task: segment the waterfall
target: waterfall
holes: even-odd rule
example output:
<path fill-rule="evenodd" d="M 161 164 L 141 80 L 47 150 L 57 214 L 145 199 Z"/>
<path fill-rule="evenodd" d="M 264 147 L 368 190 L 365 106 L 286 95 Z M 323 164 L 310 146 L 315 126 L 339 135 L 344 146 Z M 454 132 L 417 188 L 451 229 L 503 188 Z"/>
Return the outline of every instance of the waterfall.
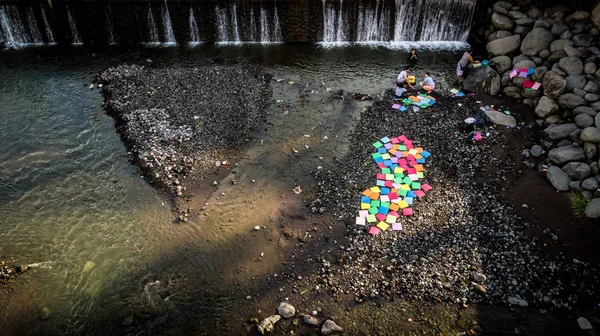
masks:
<path fill-rule="evenodd" d="M 54 37 L 53 32 L 49 23 L 44 9 L 42 5 L 41 10 L 42 15 L 44 22 L 45 30 L 47 39 L 49 44 L 55 44 L 55 40 Z"/>
<path fill-rule="evenodd" d="M 335 8 L 332 1 L 327 0 L 323 0 L 323 16 L 324 20 L 323 27 L 323 42 L 347 42 L 347 31 L 348 23 L 344 21 L 343 4 L 343 0 L 339 0 L 339 8 L 337 11 Z"/>
<path fill-rule="evenodd" d="M 394 31 L 394 41 L 398 42 L 403 41 L 414 41 L 416 38 L 417 28 L 419 23 L 421 10 L 420 9 L 421 0 L 396 0 L 396 19 Z"/>
<path fill-rule="evenodd" d="M 195 18 L 193 8 L 190 7 L 189 23 L 190 29 L 190 39 L 189 44 L 191 45 L 195 45 L 201 43 L 199 31 Z"/>
<path fill-rule="evenodd" d="M 231 24 L 234 31 L 234 41 L 237 43 L 241 42 L 239 31 L 237 15 L 237 7 L 235 3 L 234 2 L 232 13 L 232 17 Z"/>
<path fill-rule="evenodd" d="M 270 42 L 271 38 L 269 29 L 269 25 L 267 13 L 265 9 L 261 7 L 260 16 L 260 26 L 261 36 L 260 41 L 264 43 L 265 42 Z"/>
<path fill-rule="evenodd" d="M 269 19 L 269 15 L 267 9 L 261 6 L 258 24 L 256 21 L 253 9 L 250 13 L 250 36 L 249 40 L 253 42 L 259 42 L 264 44 L 271 43 L 278 43 L 282 41 L 279 19 L 276 6 L 274 12 L 272 20 Z"/>
<path fill-rule="evenodd" d="M 73 45 L 81 45 L 83 44 L 81 39 L 75 22 L 71 14 L 71 12 L 67 5 L 67 12 L 68 18 L 71 34 L 71 41 Z"/>
<path fill-rule="evenodd" d="M 31 43 L 38 44 L 42 44 L 44 43 L 42 35 L 39 27 L 36 20 L 34 12 L 32 7 L 28 7 L 26 11 L 27 15 L 27 22 L 28 22 L 31 39 Z"/>
<path fill-rule="evenodd" d="M 226 9 L 220 9 L 218 5 L 217 5 L 215 9 L 217 20 L 217 41 L 220 42 L 227 42 L 228 40 L 228 32 L 227 13 Z"/>
<path fill-rule="evenodd" d="M 29 35 L 27 35 L 25 27 L 20 17 L 17 6 L 13 5 L 8 5 L 6 6 L 0 7 L 0 29 L 2 33 L 2 40 L 7 46 L 14 47 L 29 43 L 30 43 Z"/>
<path fill-rule="evenodd" d="M 251 9 L 250 20 L 250 39 L 251 41 L 255 41 L 257 36 L 257 31 L 256 22 L 253 9 Z"/>
<path fill-rule="evenodd" d="M 427 13 L 427 17 L 424 18 L 421 23 L 421 32 L 419 40 L 424 41 L 465 41 L 468 36 L 475 4 L 474 1 L 456 0 L 424 0 L 423 13 Z"/>
<path fill-rule="evenodd" d="M 160 43 L 158 32 L 155 20 L 152 11 L 151 6 L 149 6 L 148 11 L 147 18 L 148 38 L 147 43 L 153 44 L 157 44 Z"/>
<path fill-rule="evenodd" d="M 364 8 L 362 4 L 359 7 L 358 19 L 356 37 L 356 42 L 366 42 L 389 41 L 390 37 L 390 23 L 389 25 L 390 12 L 385 7 L 383 1 L 378 0 L 375 8 Z"/>
<path fill-rule="evenodd" d="M 239 31 L 237 13 L 237 7 L 234 3 L 230 17 L 228 14 L 227 8 L 221 8 L 217 5 L 215 8 L 215 12 L 217 17 L 217 41 L 223 43 L 241 43 L 240 33 Z"/>
<path fill-rule="evenodd" d="M 165 41 L 165 43 L 169 45 L 173 45 L 176 44 L 176 40 L 174 34 L 171 22 L 169 11 L 165 0 L 165 2 L 161 9 L 161 16 Z"/>
<path fill-rule="evenodd" d="M 112 13 L 111 10 L 110 6 L 107 6 L 105 9 L 106 22 L 109 35 L 109 45 L 116 45 L 117 43 L 115 39 L 114 34 L 113 24 L 111 18 Z"/>
<path fill-rule="evenodd" d="M 274 16 L 273 23 L 274 21 L 274 26 L 273 41 L 271 42 L 281 42 L 282 40 L 281 29 L 278 16 L 277 7 L 275 7 Z"/>

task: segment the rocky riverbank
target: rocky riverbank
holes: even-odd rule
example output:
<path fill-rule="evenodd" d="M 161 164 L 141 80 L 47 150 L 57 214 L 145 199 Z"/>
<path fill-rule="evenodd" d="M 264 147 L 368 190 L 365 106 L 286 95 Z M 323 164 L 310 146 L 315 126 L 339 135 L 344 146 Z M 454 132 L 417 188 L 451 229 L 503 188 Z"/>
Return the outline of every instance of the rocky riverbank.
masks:
<path fill-rule="evenodd" d="M 477 70 L 469 83 L 469 87 L 482 89 L 492 94 L 502 93 L 534 108 L 540 122 L 548 125 L 544 132 L 548 135 L 524 155 L 543 156 L 548 160 L 534 167 L 545 173 L 551 184 L 559 191 L 572 191 L 575 199 L 581 194 L 580 212 L 591 218 L 600 218 L 600 193 L 597 188 L 600 177 L 598 147 L 600 143 L 600 119 L 596 116 L 600 110 L 600 72 L 597 65 L 600 58 L 599 40 L 600 32 L 600 4 L 592 12 L 578 11 L 562 6 L 547 8 L 531 6 L 515 6 L 509 2 L 500 1 L 495 3 L 489 13 L 491 25 L 486 32 L 487 42 L 486 48 L 490 55 L 490 67 Z M 529 89 L 531 82 L 541 82 L 540 90 Z M 516 75 L 514 70 L 530 70 L 526 76 Z"/>
<path fill-rule="evenodd" d="M 226 150 L 239 150 L 252 135 L 259 125 L 264 105 L 269 96 L 268 77 L 257 68 L 248 66 L 219 66 L 156 68 L 150 66 L 122 65 L 99 74 L 97 81 L 105 98 L 104 108 L 116 119 L 116 126 L 130 152 L 131 157 L 139 166 L 149 182 L 177 197 L 192 196 L 186 192 L 189 185 L 202 180 L 206 172 L 219 166 L 229 164 L 221 159 Z"/>
<path fill-rule="evenodd" d="M 358 302 L 369 299 L 391 299 L 398 298 L 467 304 L 482 302 L 524 306 L 533 305 L 546 308 L 570 308 L 594 303 L 600 284 L 596 266 L 562 255 L 549 258 L 544 246 L 527 235 L 531 225 L 518 216 L 514 207 L 507 204 L 504 194 L 507 181 L 512 179 L 521 160 L 520 154 L 511 153 L 511 140 L 537 126 L 535 122 L 524 123 L 524 116 L 513 110 L 520 127 L 512 129 L 490 124 L 479 128 L 485 139 L 472 142 L 472 136 L 459 131 L 459 124 L 483 104 L 474 95 L 466 98 L 441 97 L 435 106 L 422 111 L 400 113 L 391 109 L 388 101 L 375 102 L 373 107 L 364 112 L 352 138 L 351 153 L 336 170 L 329 170 L 318 174 L 319 194 L 311 208 L 330 212 L 346 226 L 346 234 L 335 256 L 322 255 L 319 285 L 336 296 L 351 294 Z M 402 218 L 403 232 L 384 232 L 375 238 L 367 233 L 365 227 L 354 223 L 360 199 L 360 192 L 372 185 L 377 168 L 371 161 L 372 143 L 384 136 L 395 136 L 402 134 L 414 140 L 415 146 L 422 147 L 433 154 L 428 160 L 425 179 L 434 189 L 414 206 L 415 216 Z"/>

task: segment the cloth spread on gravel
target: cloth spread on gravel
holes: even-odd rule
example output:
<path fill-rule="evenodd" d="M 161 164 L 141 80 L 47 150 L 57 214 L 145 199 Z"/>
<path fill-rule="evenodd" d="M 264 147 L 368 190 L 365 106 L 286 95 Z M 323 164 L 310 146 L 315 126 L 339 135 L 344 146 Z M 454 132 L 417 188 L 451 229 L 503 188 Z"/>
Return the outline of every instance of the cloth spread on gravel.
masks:
<path fill-rule="evenodd" d="M 338 217 L 346 227 L 345 240 L 339 243 L 338 264 L 328 260 L 332 253 L 322 255 L 322 267 L 319 277 L 323 287 L 334 293 L 353 293 L 357 302 L 367 298 L 384 298 L 425 299 L 460 303 L 483 302 L 493 303 L 502 302 L 519 305 L 535 305 L 549 308 L 597 305 L 599 278 L 597 267 L 565 256 L 553 257 L 544 252 L 544 248 L 525 235 L 529 224 L 517 216 L 516 211 L 501 198 L 502 186 L 514 168 L 511 153 L 502 159 L 507 133 L 519 131 L 488 124 L 479 130 L 487 136 L 481 141 L 473 142 L 468 135 L 459 131 L 459 124 L 481 105 L 472 97 L 441 97 L 436 105 L 418 112 L 409 111 L 404 113 L 389 108 L 389 101 L 378 101 L 363 113 L 352 137 L 349 154 L 338 167 L 317 173 L 318 187 L 312 211 L 322 208 Z M 403 134 L 414 140 L 415 146 L 423 147 L 436 154 L 426 164 L 428 181 L 437 187 L 428 194 L 428 201 L 415 204 L 415 216 L 404 217 L 404 229 L 375 237 L 364 233 L 364 227 L 355 224 L 356 194 L 369 187 L 377 170 L 367 158 L 372 150 L 372 143 L 385 134 Z"/>
<path fill-rule="evenodd" d="M 99 75 L 98 82 L 102 83 L 106 109 L 117 121 L 116 126 L 128 148 L 149 181 L 180 196 L 184 194 L 186 184 L 195 179 L 202 179 L 204 173 L 219 160 L 219 153 L 224 150 L 233 149 L 243 145 L 257 127 L 265 104 L 269 96 L 268 78 L 257 68 L 246 66 L 218 66 L 163 68 L 150 68 L 134 65 L 120 65 Z"/>
<path fill-rule="evenodd" d="M 371 155 L 377 165 L 382 170 L 376 175 L 377 180 L 376 185 L 362 192 L 359 215 L 356 219 L 356 224 L 361 225 L 372 223 L 368 231 L 371 235 L 377 235 L 391 227 L 393 231 L 402 230 L 402 225 L 397 219 L 401 216 L 413 216 L 413 211 L 411 206 L 416 198 L 423 198 L 426 192 L 432 189 L 429 184 L 419 182 L 424 176 L 424 164 L 430 153 L 419 147 L 415 148 L 412 141 L 402 135 L 397 137 L 384 137 L 372 144 L 378 151 Z"/>

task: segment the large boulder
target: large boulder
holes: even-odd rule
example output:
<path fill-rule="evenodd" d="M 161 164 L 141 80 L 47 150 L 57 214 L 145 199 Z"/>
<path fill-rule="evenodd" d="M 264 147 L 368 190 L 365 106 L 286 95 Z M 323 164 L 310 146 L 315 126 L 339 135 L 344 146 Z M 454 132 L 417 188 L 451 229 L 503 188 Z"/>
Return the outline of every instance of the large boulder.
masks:
<path fill-rule="evenodd" d="M 535 23 L 535 19 L 529 18 L 521 18 L 523 19 L 518 19 L 514 22 L 519 26 L 531 27 Z"/>
<path fill-rule="evenodd" d="M 555 148 L 549 151 L 548 156 L 551 161 L 556 164 L 562 164 L 567 163 L 573 161 L 581 161 L 585 159 L 585 156 L 583 148 L 570 145 L 561 147 Z"/>
<path fill-rule="evenodd" d="M 576 116 L 580 114 L 586 114 L 592 116 L 590 117 L 594 117 L 598 114 L 597 113 L 593 108 L 586 106 L 579 106 L 573 110 L 573 116 Z"/>
<path fill-rule="evenodd" d="M 513 53 L 518 49 L 521 42 L 521 35 L 515 35 L 506 37 L 489 42 L 486 46 L 487 52 L 495 56 L 500 56 L 509 54 Z"/>
<path fill-rule="evenodd" d="M 558 50 L 554 52 L 547 58 L 548 62 L 553 63 L 557 62 L 561 59 L 568 56 L 564 50 Z M 554 64 L 557 66 L 558 66 L 558 64 Z"/>
<path fill-rule="evenodd" d="M 495 57 L 490 60 L 489 65 L 496 70 L 497 73 L 502 74 L 507 71 L 511 69 L 512 69 L 512 63 L 510 57 L 506 56 L 502 55 L 504 56 L 499 56 Z"/>
<path fill-rule="evenodd" d="M 585 76 L 577 74 L 572 74 L 574 75 L 570 75 L 565 78 L 566 83 L 566 92 L 572 92 L 575 88 L 579 89 L 583 89 L 584 88 L 586 83 L 586 79 Z"/>
<path fill-rule="evenodd" d="M 545 119 L 547 117 L 557 113 L 559 110 L 559 108 L 555 101 L 550 98 L 546 96 L 542 96 L 538 103 L 538 104 L 535 109 L 535 113 L 540 117 Z"/>
<path fill-rule="evenodd" d="M 524 13 L 516 10 L 512 10 L 508 12 L 509 19 L 510 18 L 514 20 L 524 19 L 528 16 Z"/>
<path fill-rule="evenodd" d="M 582 57 L 582 55 L 580 51 L 572 46 L 573 45 L 565 45 L 563 50 L 564 50 L 568 57 Z"/>
<path fill-rule="evenodd" d="M 536 68 L 535 68 L 533 76 L 532 74 L 532 79 L 535 81 L 542 82 L 544 76 L 548 70 L 549 69 L 545 66 L 541 66 Z"/>
<path fill-rule="evenodd" d="M 590 176 L 591 172 L 591 168 L 588 164 L 581 162 L 571 162 L 567 164 L 561 169 L 571 178 L 577 180 L 582 180 Z"/>
<path fill-rule="evenodd" d="M 583 180 L 581 185 L 582 189 L 587 190 L 593 191 L 598 189 L 598 182 L 596 179 L 592 178 L 588 178 L 584 180 Z"/>
<path fill-rule="evenodd" d="M 591 35 L 587 34 L 577 34 L 572 38 L 574 46 L 577 47 L 590 47 L 593 41 L 593 37 Z"/>
<path fill-rule="evenodd" d="M 545 49 L 549 47 L 550 43 L 553 41 L 553 37 L 552 33 L 545 29 L 540 27 L 534 29 L 529 33 L 528 33 L 521 44 L 521 48 L 520 49 L 523 54 L 530 56 L 535 56 Z"/>
<path fill-rule="evenodd" d="M 559 65 L 560 69 L 566 73 L 567 75 L 576 74 L 582 74 L 583 72 L 584 67 L 582 62 L 579 58 L 573 57 L 565 57 L 561 59 L 560 58 Z"/>
<path fill-rule="evenodd" d="M 493 14 L 492 15 L 492 22 L 495 27 L 500 30 L 512 30 L 514 26 L 514 21 L 508 17 L 504 15 L 496 13 L 495 13 Z"/>
<path fill-rule="evenodd" d="M 484 93 L 495 95 L 499 93 L 501 88 L 501 78 L 496 71 L 495 71 L 490 67 L 480 67 L 471 71 L 465 79 L 463 83 L 463 87 L 465 91 L 471 92 Z"/>
<path fill-rule="evenodd" d="M 550 182 L 553 186 L 553 187 L 559 191 L 569 191 L 569 184 L 570 180 L 567 174 L 558 167 L 556 166 L 550 166 L 547 171 L 546 177 Z"/>
<path fill-rule="evenodd" d="M 595 122 L 594 117 L 591 116 L 587 114 L 579 114 L 574 117 L 574 120 L 578 127 L 583 128 L 594 126 Z"/>
<path fill-rule="evenodd" d="M 492 41 L 498 39 L 506 37 L 513 35 L 510 31 L 503 30 L 499 30 L 499 31 L 494 32 L 488 36 L 488 41 Z"/>
<path fill-rule="evenodd" d="M 535 62 L 534 62 L 530 60 L 523 60 L 517 63 L 516 63 L 514 67 L 517 69 L 525 68 L 527 69 L 531 68 L 535 68 L 536 66 Z"/>
<path fill-rule="evenodd" d="M 600 113 L 597 113 L 594 117 L 595 122 L 595 126 L 598 127 L 600 127 Z"/>
<path fill-rule="evenodd" d="M 509 10 L 511 10 L 512 6 L 513 5 L 508 2 L 504 1 L 497 1 L 493 6 L 493 10 L 496 14 L 497 13 L 504 15 L 507 15 Z"/>
<path fill-rule="evenodd" d="M 600 3 L 598 3 L 594 8 L 591 14 L 591 16 L 590 18 L 595 25 L 595 26 L 600 28 Z"/>
<path fill-rule="evenodd" d="M 589 75 L 593 74 L 597 71 L 597 67 L 595 63 L 589 62 L 584 65 L 584 73 Z"/>
<path fill-rule="evenodd" d="M 562 21 L 556 21 L 552 27 L 551 32 L 553 34 L 558 36 L 565 32 L 569 30 L 569 27 Z"/>
<path fill-rule="evenodd" d="M 572 93 L 566 93 L 561 95 L 560 95 L 556 101 L 558 105 L 562 108 L 567 109 L 573 109 L 586 103 L 584 99 L 584 98 Z"/>
<path fill-rule="evenodd" d="M 573 45 L 573 43 L 571 40 L 565 39 L 560 39 L 554 41 L 550 44 L 549 49 L 551 53 L 554 53 L 561 50 L 564 50 L 564 47 L 568 45 Z"/>
<path fill-rule="evenodd" d="M 600 129 L 595 127 L 588 127 L 584 129 L 583 130 L 580 136 L 580 139 L 585 142 L 596 143 L 600 143 Z"/>
<path fill-rule="evenodd" d="M 512 115 L 508 115 L 504 113 L 492 110 L 486 110 L 485 112 L 488 117 L 489 121 L 495 124 L 505 126 L 512 128 L 516 127 L 516 120 Z"/>
<path fill-rule="evenodd" d="M 582 21 L 586 20 L 590 18 L 590 13 L 586 11 L 577 11 L 572 14 L 566 17 L 565 20 L 565 21 L 570 22 L 575 22 Z"/>
<path fill-rule="evenodd" d="M 575 123 L 569 123 L 565 124 L 556 125 L 556 124 L 548 126 L 544 131 L 552 140 L 560 140 L 568 137 L 573 132 L 579 128 Z"/>
<path fill-rule="evenodd" d="M 589 218 L 596 218 L 600 217 L 600 198 L 595 198 L 590 201 L 587 205 L 585 209 L 585 215 Z M 600 21 L 600 14 L 597 16 L 599 16 L 598 20 Z M 600 4 L 596 7 L 599 8 Z"/>
<path fill-rule="evenodd" d="M 566 81 L 560 75 L 553 71 L 549 71 L 544 75 L 542 83 L 544 90 L 544 94 L 553 99 L 558 98 L 562 94 L 563 94 L 566 88 Z"/>
<path fill-rule="evenodd" d="M 593 93 L 597 93 L 599 92 L 599 88 L 598 84 L 594 81 L 590 81 L 585 85 L 584 90 L 587 92 Z"/>

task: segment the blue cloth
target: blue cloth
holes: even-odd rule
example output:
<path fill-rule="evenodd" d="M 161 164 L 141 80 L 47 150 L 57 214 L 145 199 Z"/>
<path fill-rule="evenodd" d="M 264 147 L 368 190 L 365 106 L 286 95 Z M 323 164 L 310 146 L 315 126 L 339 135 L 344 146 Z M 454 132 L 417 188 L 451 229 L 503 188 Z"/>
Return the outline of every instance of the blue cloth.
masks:
<path fill-rule="evenodd" d="M 425 81 L 428 86 L 435 86 L 435 84 L 432 78 L 431 77 L 427 77 L 426 76 Z"/>

